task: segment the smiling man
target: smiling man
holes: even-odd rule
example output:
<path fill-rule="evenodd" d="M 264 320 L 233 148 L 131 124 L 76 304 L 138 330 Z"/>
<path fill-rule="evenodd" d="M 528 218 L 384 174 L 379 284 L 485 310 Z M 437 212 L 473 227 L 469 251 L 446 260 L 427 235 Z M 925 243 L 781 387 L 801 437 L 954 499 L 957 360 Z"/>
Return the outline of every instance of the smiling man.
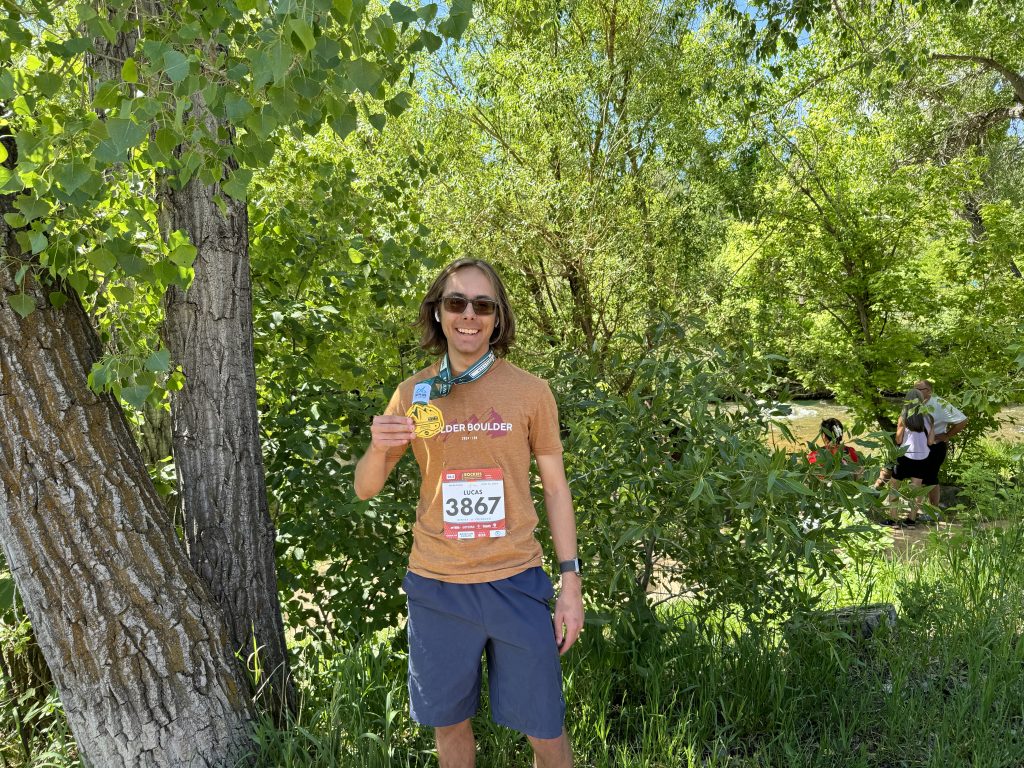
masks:
<path fill-rule="evenodd" d="M 370 446 L 356 467 L 355 488 L 360 499 L 376 496 L 410 443 L 422 476 L 408 572 L 403 584 L 409 603 L 409 689 L 412 716 L 417 722 L 434 728 L 441 768 L 469 768 L 475 764 L 475 742 L 470 720 L 479 707 L 483 658 L 486 654 L 492 720 L 527 735 L 539 768 L 569 768 L 573 761 L 565 727 L 559 656 L 573 645 L 583 628 L 583 613 L 575 518 L 563 464 L 557 407 L 547 383 L 503 359 L 514 340 L 515 322 L 502 282 L 490 263 L 463 258 L 443 269 L 422 301 L 417 322 L 422 332 L 421 345 L 441 359 L 400 384 L 383 415 L 373 417 Z M 542 567 L 542 550 L 535 536 L 538 518 L 531 496 L 531 457 L 536 458 L 553 543 L 559 562 L 560 588 L 552 622 L 549 601 L 555 592 Z"/>

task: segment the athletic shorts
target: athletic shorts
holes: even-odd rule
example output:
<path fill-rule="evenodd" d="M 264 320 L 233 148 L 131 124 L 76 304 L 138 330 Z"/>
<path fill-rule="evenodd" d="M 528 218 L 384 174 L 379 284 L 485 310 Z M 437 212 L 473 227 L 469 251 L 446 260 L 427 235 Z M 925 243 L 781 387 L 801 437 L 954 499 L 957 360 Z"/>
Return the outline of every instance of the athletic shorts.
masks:
<path fill-rule="evenodd" d="M 923 481 L 925 485 L 938 485 L 938 477 L 940 469 L 944 462 L 947 456 L 949 446 L 948 442 L 942 441 L 930 445 L 930 450 L 929 455 L 926 460 L 927 465 Z"/>
<path fill-rule="evenodd" d="M 478 584 L 454 584 L 407 573 L 402 586 L 408 597 L 409 672 L 408 681 L 412 719 L 427 727 L 441 727 L 457 724 L 473 716 L 479 708 L 482 673 L 481 657 L 486 654 L 491 714 L 493 721 L 538 739 L 554 739 L 562 734 L 565 710 L 561 681 L 561 670 L 549 603 L 553 595 L 552 583 L 542 568 L 534 567 L 506 579 Z"/>
<path fill-rule="evenodd" d="M 929 471 L 929 462 L 930 456 L 923 459 L 909 459 L 904 456 L 899 456 L 892 477 L 897 480 L 906 480 L 915 478 L 924 480 Z"/>

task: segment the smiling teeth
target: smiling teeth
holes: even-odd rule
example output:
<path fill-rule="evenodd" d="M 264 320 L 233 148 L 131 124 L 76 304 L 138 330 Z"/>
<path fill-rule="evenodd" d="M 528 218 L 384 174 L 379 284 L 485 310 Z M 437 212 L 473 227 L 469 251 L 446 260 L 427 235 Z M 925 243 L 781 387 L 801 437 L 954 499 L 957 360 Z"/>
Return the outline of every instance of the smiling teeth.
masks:
<path fill-rule="evenodd" d="M 478 329 L 457 329 L 458 333 L 465 335 L 474 335 L 480 332 Z"/>

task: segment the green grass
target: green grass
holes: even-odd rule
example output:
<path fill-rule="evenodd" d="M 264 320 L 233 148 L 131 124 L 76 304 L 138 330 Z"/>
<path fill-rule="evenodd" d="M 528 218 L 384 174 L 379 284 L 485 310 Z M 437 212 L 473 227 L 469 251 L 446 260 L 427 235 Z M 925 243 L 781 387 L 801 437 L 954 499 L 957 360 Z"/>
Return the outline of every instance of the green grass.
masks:
<path fill-rule="evenodd" d="M 662 607 L 663 627 L 589 627 L 580 643 L 564 660 L 567 721 L 579 765 L 624 768 L 734 767 L 915 766 L 1024 766 L 1024 527 L 1016 525 L 1004 530 L 975 531 L 932 542 L 907 560 L 887 556 L 847 569 L 845 582 L 826 596 L 835 605 L 889 600 L 899 607 L 898 626 L 866 641 L 855 641 L 818 620 L 807 619 L 771 629 L 750 628 L 700 615 L 699 606 L 677 603 Z M 431 734 L 410 721 L 407 712 L 404 635 L 395 631 L 349 650 L 339 649 L 326 661 L 309 647 L 295 666 L 303 694 L 302 708 L 292 727 L 281 731 L 263 723 L 257 732 L 259 765 L 357 768 L 436 765 Z M 530 764 L 529 747 L 519 735 L 489 723 L 485 708 L 475 722 L 481 768 L 524 768 Z M 53 752 L 40 765 L 71 765 L 74 760 Z M 0 743 L 10 765 L 19 765 L 11 744 Z M 0 713 L 0 734 L 9 733 Z"/>
<path fill-rule="evenodd" d="M 783 630 L 743 629 L 732 623 L 699 621 L 693 606 L 677 605 L 662 614 L 668 625 L 631 634 L 623 628 L 590 629 L 564 663 L 569 726 L 579 765 L 628 767 L 729 766 L 1019 766 L 1024 764 L 1024 528 L 980 531 L 934 542 L 908 562 L 887 557 L 848 571 L 846 583 L 829 597 L 837 604 L 887 600 L 897 604 L 900 616 L 896 629 L 859 642 L 815 621 L 796 622 Z M 292 730 L 261 729 L 264 766 L 433 766 L 430 735 L 409 721 L 404 683 L 406 663 L 400 634 L 335 657 L 333 666 L 302 681 L 309 698 Z M 515 734 L 491 724 L 484 713 L 474 721 L 479 743 L 479 765 L 500 768 L 530 765 L 528 745 Z"/>

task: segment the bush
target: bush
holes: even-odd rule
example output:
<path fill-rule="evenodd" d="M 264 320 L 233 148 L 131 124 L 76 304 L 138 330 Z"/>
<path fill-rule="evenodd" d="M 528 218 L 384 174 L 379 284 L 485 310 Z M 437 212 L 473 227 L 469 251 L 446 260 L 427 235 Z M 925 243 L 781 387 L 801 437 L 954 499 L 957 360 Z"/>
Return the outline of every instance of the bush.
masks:
<path fill-rule="evenodd" d="M 707 610 L 738 614 L 748 621 L 777 621 L 814 602 L 820 584 L 841 572 L 849 554 L 865 553 L 876 536 L 866 517 L 878 502 L 847 465 L 822 463 L 812 471 L 803 454 L 792 455 L 766 446 L 771 416 L 785 412 L 785 406 L 766 406 L 778 384 L 767 363 L 744 348 L 729 350 L 704 344 L 678 324 L 668 320 L 653 330 L 651 350 L 640 359 L 612 361 L 609 370 L 632 371 L 627 390 L 615 390 L 585 365 L 564 359 L 549 378 L 562 407 L 567 467 L 577 513 L 581 554 L 588 560 L 587 592 L 599 622 L 621 614 L 644 620 L 653 619 L 647 593 L 653 586 L 698 600 Z"/>
<path fill-rule="evenodd" d="M 960 487 L 961 515 L 968 518 L 984 520 L 1015 519 L 1024 504 L 1024 446 L 990 439 L 983 439 L 968 444 L 958 458 L 954 469 L 953 482 Z"/>

